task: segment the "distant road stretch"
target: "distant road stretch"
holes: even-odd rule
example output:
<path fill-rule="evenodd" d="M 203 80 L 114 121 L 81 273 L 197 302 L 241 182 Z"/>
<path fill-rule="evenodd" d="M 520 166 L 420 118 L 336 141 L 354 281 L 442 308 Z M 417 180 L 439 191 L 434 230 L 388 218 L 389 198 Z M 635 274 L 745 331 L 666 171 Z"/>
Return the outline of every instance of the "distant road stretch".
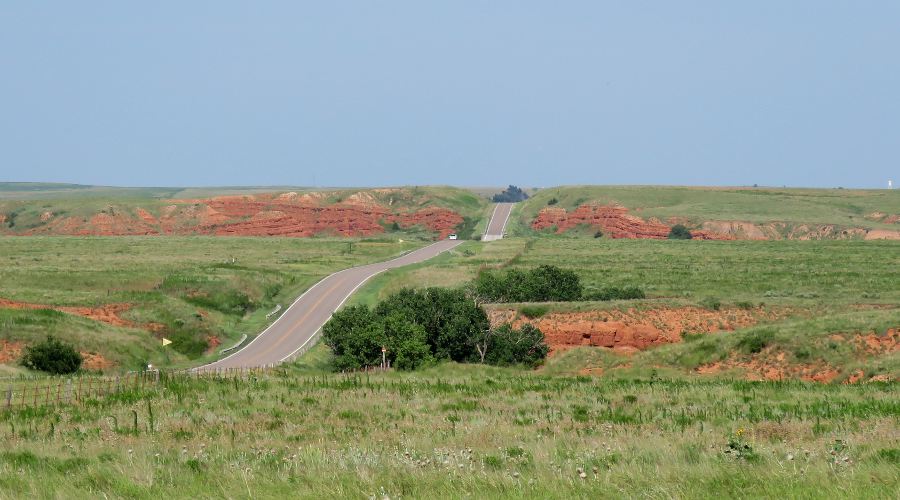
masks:
<path fill-rule="evenodd" d="M 492 241 L 502 239 L 514 203 L 498 203 L 495 206 L 492 216 L 485 233 L 482 238 L 482 241 Z"/>
<path fill-rule="evenodd" d="M 436 256 L 459 245 L 462 241 L 443 240 L 389 261 L 350 268 L 330 275 L 311 287 L 292 304 L 277 320 L 246 346 L 233 354 L 221 360 L 195 369 L 201 371 L 245 367 L 255 367 L 276 364 L 292 358 L 302 349 L 312 342 L 316 334 L 332 315 L 350 296 L 357 289 L 368 280 L 383 271 L 424 261 Z"/>

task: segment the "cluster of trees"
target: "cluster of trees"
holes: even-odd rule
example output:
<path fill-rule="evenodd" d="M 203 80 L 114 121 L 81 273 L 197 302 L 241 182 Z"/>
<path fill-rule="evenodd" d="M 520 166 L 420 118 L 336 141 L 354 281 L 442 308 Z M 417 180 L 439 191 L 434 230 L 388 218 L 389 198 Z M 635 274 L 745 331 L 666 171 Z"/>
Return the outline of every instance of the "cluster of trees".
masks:
<path fill-rule="evenodd" d="M 493 195 L 492 201 L 496 203 L 507 202 L 518 202 L 526 200 L 528 196 L 523 190 L 518 187 L 513 185 L 509 185 L 508 188 L 500 193 Z"/>
<path fill-rule="evenodd" d="M 331 349 L 335 356 L 334 365 L 339 370 L 380 365 L 383 354 L 393 367 L 402 370 L 413 370 L 437 361 L 478 362 L 493 364 L 539 364 L 546 356 L 548 349 L 541 331 L 528 325 L 518 331 L 506 325 L 492 330 L 485 311 L 461 290 L 427 288 L 418 290 L 405 289 L 389 297 L 374 308 L 363 306 L 351 306 L 336 312 L 323 328 L 323 340 Z"/>
<path fill-rule="evenodd" d="M 476 296 L 482 301 L 491 302 L 537 302 L 560 301 L 576 301 L 581 299 L 583 290 L 580 279 L 576 273 L 551 265 L 543 265 L 528 271 L 513 269 L 504 272 L 496 271 L 481 271 L 475 281 L 474 287 Z"/>
<path fill-rule="evenodd" d="M 596 300 L 601 301 L 635 299 L 645 299 L 644 291 L 636 287 L 608 287 L 598 290 L 585 290 L 578 275 L 574 272 L 551 265 L 543 265 L 527 271 L 513 269 L 506 271 L 481 271 L 473 284 L 474 294 L 479 300 L 485 302 L 556 302 L 586 300 Z"/>

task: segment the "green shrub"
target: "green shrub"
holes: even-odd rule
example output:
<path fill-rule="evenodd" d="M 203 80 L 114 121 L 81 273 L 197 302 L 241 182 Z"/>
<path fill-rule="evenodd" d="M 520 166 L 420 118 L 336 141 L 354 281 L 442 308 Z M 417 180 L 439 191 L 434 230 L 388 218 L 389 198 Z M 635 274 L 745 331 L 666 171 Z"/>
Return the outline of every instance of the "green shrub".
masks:
<path fill-rule="evenodd" d="M 558 200 L 555 196 L 548 201 L 547 205 L 552 206 L 552 205 L 556 205 L 558 202 Z"/>
<path fill-rule="evenodd" d="M 528 306 L 524 306 L 519 309 L 520 313 L 530 319 L 539 318 L 543 316 L 548 312 L 549 308 L 545 306 L 533 305 Z"/>
<path fill-rule="evenodd" d="M 588 292 L 584 294 L 583 299 L 585 300 L 600 301 L 623 300 L 644 299 L 646 294 L 640 289 L 636 287 L 626 287 L 622 288 L 618 287 L 607 287 L 597 291 Z"/>
<path fill-rule="evenodd" d="M 601 230 L 597 230 L 594 234 L 594 236 L 593 236 L 595 239 L 600 238 L 603 236 L 603 232 Z"/>
<path fill-rule="evenodd" d="M 475 280 L 475 289 L 477 294 L 482 300 L 498 302 L 536 302 L 559 301 L 573 301 L 581 299 L 583 289 L 578 275 L 574 271 L 565 270 L 553 265 L 543 265 L 525 272 L 515 269 L 510 270 L 504 273 L 500 272 L 482 271 Z"/>
<path fill-rule="evenodd" d="M 523 325 L 521 329 L 517 330 L 507 323 L 489 332 L 486 342 L 486 354 L 483 361 L 489 364 L 505 366 L 516 365 L 537 366 L 543 362 L 549 352 L 549 348 L 545 341 L 543 333 L 537 328 L 529 324 Z"/>
<path fill-rule="evenodd" d="M 668 236 L 669 239 L 686 240 L 692 239 L 692 235 L 689 229 L 685 226 L 681 224 L 677 224 L 672 227 Z"/>
<path fill-rule="evenodd" d="M 715 311 L 719 311 L 721 308 L 721 301 L 713 297 L 708 297 L 701 300 L 700 304 L 703 308 Z"/>
<path fill-rule="evenodd" d="M 754 304 L 748 301 L 740 301 L 735 303 L 736 307 L 740 309 L 747 310 L 749 310 L 754 308 Z"/>
<path fill-rule="evenodd" d="M 737 343 L 736 347 L 741 351 L 747 354 L 755 354 L 760 352 L 771 343 L 774 337 L 774 332 L 770 330 L 763 330 L 754 332 L 745 333 Z"/>
<path fill-rule="evenodd" d="M 25 367 L 54 374 L 69 374 L 77 372 L 83 362 L 83 358 L 73 346 L 62 342 L 49 335 L 44 342 L 26 347 L 25 352 L 22 358 L 22 363 Z"/>

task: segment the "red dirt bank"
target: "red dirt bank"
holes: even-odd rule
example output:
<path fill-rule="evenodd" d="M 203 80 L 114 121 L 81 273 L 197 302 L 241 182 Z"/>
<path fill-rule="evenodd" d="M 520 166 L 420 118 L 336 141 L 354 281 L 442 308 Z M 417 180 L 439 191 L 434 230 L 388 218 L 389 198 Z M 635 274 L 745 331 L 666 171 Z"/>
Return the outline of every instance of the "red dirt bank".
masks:
<path fill-rule="evenodd" d="M 529 319 L 522 316 L 516 310 L 498 309 L 490 311 L 489 315 L 492 326 L 510 322 L 517 328 L 526 323 L 534 325 L 544 333 L 547 343 L 553 351 L 579 346 L 593 346 L 611 348 L 626 351 L 641 350 L 668 343 L 680 342 L 683 333 L 709 333 L 732 330 L 753 325 L 759 321 L 776 319 L 784 315 L 786 311 L 777 311 L 770 309 L 726 309 L 714 311 L 696 307 L 684 307 L 676 309 L 664 308 L 640 310 L 635 309 L 576 312 L 566 313 L 549 313 L 537 319 Z"/>
<path fill-rule="evenodd" d="M 427 207 L 415 210 L 394 209 L 383 206 L 368 192 L 358 192 L 339 202 L 328 204 L 323 193 L 311 193 L 300 195 L 293 193 L 217 197 L 208 199 L 171 200 L 171 204 L 161 209 L 158 217 L 141 207 L 123 209 L 110 206 L 86 220 L 80 217 L 47 217 L 44 224 L 23 233 L 29 235 L 43 234 L 108 236 L 131 235 L 186 235 L 195 234 L 229 236 L 276 236 L 305 237 L 321 234 L 333 234 L 345 236 L 367 236 L 385 232 L 383 224 L 389 225 L 395 222 L 402 228 L 417 226 L 438 233 L 441 239 L 453 232 L 463 219 L 457 212 L 441 207 Z"/>
<path fill-rule="evenodd" d="M 563 208 L 549 207 L 542 209 L 532 223 L 532 229 L 539 230 L 555 227 L 558 234 L 565 232 L 580 225 L 585 225 L 601 229 L 605 235 L 611 238 L 661 239 L 667 238 L 671 228 L 659 221 L 652 219 L 648 221 L 629 214 L 627 208 L 615 205 L 585 204 L 570 212 Z M 695 239 L 733 240 L 734 236 L 716 233 L 712 231 L 690 231 Z"/>

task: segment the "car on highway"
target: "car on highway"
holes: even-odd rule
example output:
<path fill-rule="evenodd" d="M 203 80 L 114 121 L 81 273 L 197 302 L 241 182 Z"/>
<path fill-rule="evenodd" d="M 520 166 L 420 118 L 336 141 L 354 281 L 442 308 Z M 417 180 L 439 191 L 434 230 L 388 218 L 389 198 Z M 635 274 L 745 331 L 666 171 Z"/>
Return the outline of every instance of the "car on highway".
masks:
<path fill-rule="evenodd" d="M 457 240 L 458 238 L 457 234 L 453 233 L 454 234 L 449 234 L 448 237 L 449 240 Z"/>

